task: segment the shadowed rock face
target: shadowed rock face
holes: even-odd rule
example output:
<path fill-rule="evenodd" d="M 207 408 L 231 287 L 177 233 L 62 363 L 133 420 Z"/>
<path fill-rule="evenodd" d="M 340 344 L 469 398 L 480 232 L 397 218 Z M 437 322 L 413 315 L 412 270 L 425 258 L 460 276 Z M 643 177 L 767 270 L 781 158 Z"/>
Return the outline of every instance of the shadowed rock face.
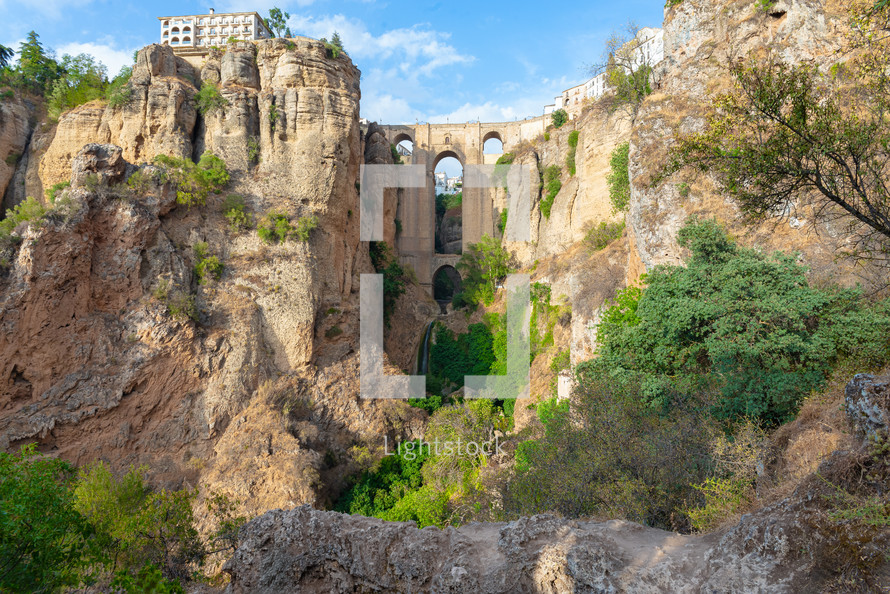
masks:
<path fill-rule="evenodd" d="M 411 523 L 397 523 L 316 510 L 304 506 L 290 511 L 274 510 L 250 522 L 243 530 L 241 546 L 223 569 L 233 576 L 226 594 L 386 592 L 408 593 L 435 592 L 462 593 L 674 592 L 817 592 L 822 579 L 815 572 L 811 553 L 801 554 L 802 547 L 819 541 L 812 528 L 813 512 L 798 495 L 744 518 L 740 524 L 721 535 L 684 536 L 617 520 L 608 522 L 570 521 L 546 515 L 525 518 L 511 523 L 472 524 L 456 529 L 417 528 Z"/>

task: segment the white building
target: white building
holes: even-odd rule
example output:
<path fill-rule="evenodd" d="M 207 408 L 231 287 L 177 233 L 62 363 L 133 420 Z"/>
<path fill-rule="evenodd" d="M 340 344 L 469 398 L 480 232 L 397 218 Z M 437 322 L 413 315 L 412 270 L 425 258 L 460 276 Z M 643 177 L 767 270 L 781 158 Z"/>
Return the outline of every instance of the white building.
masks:
<path fill-rule="evenodd" d="M 188 50 L 206 50 L 213 46 L 226 45 L 231 37 L 237 40 L 248 40 L 267 39 L 273 36 L 258 13 L 254 12 L 244 12 L 217 14 L 211 7 L 208 14 L 180 16 L 158 17 L 161 29 L 160 37 L 162 45 L 169 45 L 175 49 Z"/>
<path fill-rule="evenodd" d="M 580 84 L 567 90 L 555 98 L 552 110 L 563 109 L 572 113 L 580 110 L 586 99 L 596 99 L 602 96 L 607 90 L 607 73 L 603 72 Z M 646 27 L 639 30 L 634 39 L 627 43 L 632 43 L 636 46 L 632 51 L 634 68 L 644 64 L 654 67 L 664 59 L 663 29 L 659 28 Z"/>

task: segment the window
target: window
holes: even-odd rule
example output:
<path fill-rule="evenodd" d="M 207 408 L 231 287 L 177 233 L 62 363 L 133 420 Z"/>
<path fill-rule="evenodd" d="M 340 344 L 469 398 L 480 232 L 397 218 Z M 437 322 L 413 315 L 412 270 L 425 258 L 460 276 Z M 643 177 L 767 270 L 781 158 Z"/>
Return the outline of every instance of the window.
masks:
<path fill-rule="evenodd" d="M 217 31 L 216 30 L 215 28 L 211 28 L 210 30 L 210 34 L 213 35 L 215 35 Z"/>

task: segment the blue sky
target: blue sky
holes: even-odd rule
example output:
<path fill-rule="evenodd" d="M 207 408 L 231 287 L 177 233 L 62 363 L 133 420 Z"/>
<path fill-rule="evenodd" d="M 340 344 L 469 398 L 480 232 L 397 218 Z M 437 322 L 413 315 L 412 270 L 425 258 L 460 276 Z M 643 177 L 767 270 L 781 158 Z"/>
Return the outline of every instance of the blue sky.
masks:
<path fill-rule="evenodd" d="M 257 0 L 217 0 L 216 4 L 205 2 L 113 2 L 106 0 L 0 0 L 0 43 L 16 49 L 29 30 L 36 30 L 45 46 L 58 54 L 89 52 L 105 63 L 112 75 L 131 60 L 133 51 L 157 40 L 160 31 L 156 16 L 203 13 L 212 5 L 219 12 L 230 10 L 255 10 L 265 17 L 269 8 L 276 5 L 290 12 L 293 33 L 317 38 L 338 31 L 351 58 L 362 71 L 362 117 L 387 123 L 490 121 L 506 121 L 538 115 L 559 91 L 585 79 L 585 65 L 599 60 L 606 37 L 631 19 L 641 26 L 661 26 L 663 14 L 663 0 L 595 1 L 553 4 L 495 0 L 481 1 L 461 0 L 422 2 L 375 0 Z"/>

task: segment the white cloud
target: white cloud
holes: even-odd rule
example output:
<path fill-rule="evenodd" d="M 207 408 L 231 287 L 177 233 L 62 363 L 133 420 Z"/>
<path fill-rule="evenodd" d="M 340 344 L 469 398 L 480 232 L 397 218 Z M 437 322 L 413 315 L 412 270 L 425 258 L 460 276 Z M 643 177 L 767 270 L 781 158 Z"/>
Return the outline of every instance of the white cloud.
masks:
<path fill-rule="evenodd" d="M 399 69 L 405 76 L 425 75 L 430 77 L 436 69 L 446 66 L 458 64 L 467 64 L 475 61 L 472 56 L 464 55 L 447 42 L 450 34 L 429 29 L 419 25 L 409 28 L 394 29 L 377 36 L 370 33 L 361 21 L 351 20 L 343 15 L 336 15 L 319 18 L 293 16 L 288 22 L 295 34 L 318 38 L 325 37 L 329 39 L 335 31 L 339 33 L 348 54 L 355 59 L 367 58 L 377 60 L 398 59 Z"/>
<path fill-rule="evenodd" d="M 75 55 L 82 53 L 90 54 L 100 61 L 107 67 L 109 78 L 113 78 L 120 70 L 124 66 L 132 65 L 133 61 L 133 53 L 136 48 L 130 49 L 116 49 L 111 45 L 89 42 L 85 43 L 70 43 L 56 47 L 56 53 L 59 58 L 64 54 Z"/>

